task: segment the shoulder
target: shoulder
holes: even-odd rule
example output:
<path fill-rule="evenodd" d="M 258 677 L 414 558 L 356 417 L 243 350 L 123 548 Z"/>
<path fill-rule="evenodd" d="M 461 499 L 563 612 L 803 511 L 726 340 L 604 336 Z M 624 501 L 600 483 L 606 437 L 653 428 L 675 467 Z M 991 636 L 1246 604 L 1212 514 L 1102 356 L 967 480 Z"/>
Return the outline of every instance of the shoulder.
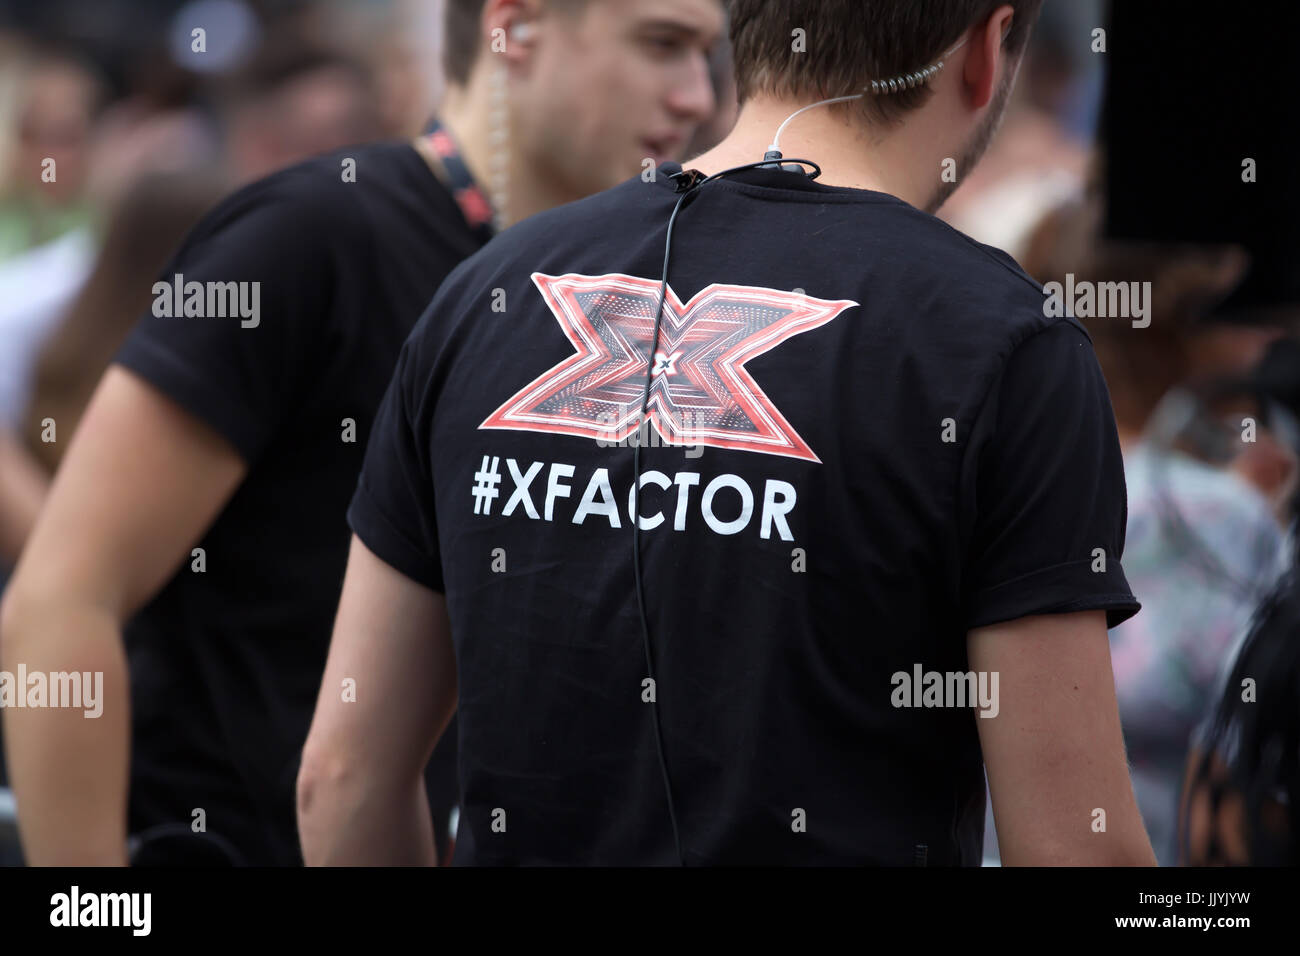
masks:
<path fill-rule="evenodd" d="M 342 239 L 355 241 L 356 233 L 369 227 L 361 202 L 362 192 L 350 178 L 347 162 L 355 163 L 354 171 L 382 180 L 404 174 L 419 157 L 410 145 L 397 143 L 363 145 L 330 153 L 295 164 L 242 187 L 225 198 L 205 216 L 191 234 L 187 246 L 232 230 L 259 230 L 264 241 L 282 242 L 290 239 L 299 247 L 322 249 Z"/>
<path fill-rule="evenodd" d="M 897 352 L 924 364 L 933 376 L 955 377 L 970 386 L 974 395 L 987 395 L 993 384 L 1011 374 L 1027 382 L 1047 383 L 1054 370 L 1062 372 L 1067 381 L 1077 383 L 1080 375 L 1090 379 L 1100 375 L 1091 335 L 1078 319 L 1055 310 L 1042 285 L 1005 252 L 968 236 L 937 217 L 898 201 L 853 209 L 858 222 L 842 231 L 837 259 L 847 267 L 855 258 L 869 262 L 858 287 L 846 297 L 857 298 L 877 322 L 870 335 L 883 328 Z"/>
<path fill-rule="evenodd" d="M 917 277 L 918 281 L 943 294 L 960 312 L 965 311 L 987 331 L 1003 333 L 1014 347 L 1037 334 L 1051 329 L 1053 338 L 1081 338 L 1090 344 L 1092 340 L 1085 326 L 1072 316 L 1056 313 L 1042 284 L 1027 274 L 1017 261 L 1005 251 L 974 239 L 942 220 L 914 209 L 901 212 L 915 230 L 917 248 L 932 250 Z"/>
<path fill-rule="evenodd" d="M 339 195 L 361 191 L 345 188 L 361 183 L 364 178 L 382 181 L 423 168 L 424 160 L 409 142 L 379 142 L 360 144 L 335 150 L 300 162 L 273 173 L 246 188 L 247 192 L 301 201 L 319 198 L 319 190 L 337 188 Z"/>

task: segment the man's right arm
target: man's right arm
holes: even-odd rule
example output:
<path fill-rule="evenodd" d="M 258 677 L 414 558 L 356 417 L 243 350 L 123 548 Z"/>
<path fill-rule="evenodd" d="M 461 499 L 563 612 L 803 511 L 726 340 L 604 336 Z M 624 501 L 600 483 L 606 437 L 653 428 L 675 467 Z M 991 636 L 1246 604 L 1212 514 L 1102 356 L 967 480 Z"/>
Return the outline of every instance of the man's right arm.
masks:
<path fill-rule="evenodd" d="M 970 666 L 977 672 L 998 673 L 999 700 L 996 716 L 976 718 L 986 765 L 1002 862 L 1007 865 L 1155 866 L 1156 861 L 1135 800 L 1126 759 L 1115 693 L 1104 611 L 1038 615 L 975 629 L 967 635 Z"/>
<path fill-rule="evenodd" d="M 102 716 L 86 719 L 81 709 L 7 709 L 4 725 L 6 748 L 25 856 L 30 865 L 126 863 L 126 810 L 129 757 L 129 689 L 121 631 L 124 621 L 158 591 L 184 560 L 246 475 L 246 464 L 230 443 L 133 374 L 115 365 L 106 373 L 80 425 L 0 608 L 0 666 L 14 672 L 21 663 L 28 673 L 60 671 L 102 672 Z"/>
<path fill-rule="evenodd" d="M 999 702 L 994 716 L 976 716 L 1003 860 L 1012 865 L 1154 865 L 1155 858 L 1132 792 L 1112 672 L 1108 630 L 1139 610 L 1121 566 L 1126 526 L 1126 491 L 1122 456 L 1104 378 L 1084 330 L 1064 319 L 1027 337 L 1010 355 L 971 432 L 963 484 L 964 513 L 974 517 L 965 572 L 967 649 L 970 666 L 978 673 L 998 674 Z"/>

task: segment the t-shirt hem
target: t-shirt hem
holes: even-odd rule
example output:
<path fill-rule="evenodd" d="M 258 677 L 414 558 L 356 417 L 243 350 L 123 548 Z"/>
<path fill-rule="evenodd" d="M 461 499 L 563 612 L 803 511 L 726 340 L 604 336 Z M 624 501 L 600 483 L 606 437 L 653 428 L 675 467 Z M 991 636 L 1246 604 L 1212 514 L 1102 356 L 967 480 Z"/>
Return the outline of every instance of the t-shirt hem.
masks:
<path fill-rule="evenodd" d="M 445 587 L 441 573 L 434 563 L 399 531 L 378 506 L 363 480 L 359 484 L 347 513 L 348 525 L 366 547 L 379 558 L 410 579 L 442 594 Z"/>
<path fill-rule="evenodd" d="M 1106 610 L 1108 627 L 1112 628 L 1132 617 L 1141 609 L 1141 605 L 1129 588 L 1121 567 L 1116 561 L 1104 572 L 1093 572 L 1091 559 L 1056 565 L 1023 575 L 979 592 L 972 601 L 967 617 L 967 629 L 1007 622 L 1032 615 L 1069 613 L 1091 610 Z"/>
<path fill-rule="evenodd" d="M 254 461 L 262 447 L 260 441 L 242 423 L 256 420 L 256 416 L 233 395 L 222 393 L 184 363 L 177 355 L 162 347 L 155 340 L 137 336 L 127 342 L 114 358 L 114 363 L 130 371 L 161 392 L 188 413 L 216 431 L 234 446 L 246 463 Z"/>

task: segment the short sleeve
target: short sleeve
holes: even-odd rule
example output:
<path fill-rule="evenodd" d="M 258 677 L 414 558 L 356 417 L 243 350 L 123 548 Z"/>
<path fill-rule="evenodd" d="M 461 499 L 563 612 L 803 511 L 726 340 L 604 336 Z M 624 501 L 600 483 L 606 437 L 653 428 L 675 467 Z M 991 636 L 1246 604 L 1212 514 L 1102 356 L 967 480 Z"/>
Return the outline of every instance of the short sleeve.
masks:
<path fill-rule="evenodd" d="M 1011 353 L 974 426 L 963 477 L 964 498 L 973 513 L 963 585 L 967 629 L 1039 614 L 1103 609 L 1112 628 L 1141 609 L 1130 590 L 1121 565 L 1127 516 L 1127 501 L 1123 462 L 1107 388 L 1089 339 L 1079 326 L 1063 320 L 1029 337 Z"/>
<path fill-rule="evenodd" d="M 420 406 L 421 383 L 428 378 L 420 375 L 413 340 L 408 340 L 400 355 L 394 376 L 380 406 L 366 451 L 364 465 L 347 515 L 351 529 L 372 553 L 405 576 L 440 593 L 444 587 L 438 544 L 428 434 L 410 410 Z"/>
<path fill-rule="evenodd" d="M 333 262 L 328 230 L 312 224 L 308 205 L 275 179 L 251 186 L 224 201 L 196 227 L 152 289 L 153 302 L 116 354 L 114 362 L 138 375 L 229 441 L 250 464 L 263 452 L 300 400 L 316 361 L 331 306 Z"/>

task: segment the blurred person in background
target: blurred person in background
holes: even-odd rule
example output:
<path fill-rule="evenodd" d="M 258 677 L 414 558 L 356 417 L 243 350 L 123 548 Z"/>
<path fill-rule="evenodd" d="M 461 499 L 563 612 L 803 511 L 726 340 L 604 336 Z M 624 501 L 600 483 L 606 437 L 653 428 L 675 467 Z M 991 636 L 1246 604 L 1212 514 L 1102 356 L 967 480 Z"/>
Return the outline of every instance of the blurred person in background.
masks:
<path fill-rule="evenodd" d="M 151 286 L 179 244 L 204 215 L 226 193 L 226 180 L 214 172 L 192 172 L 148 175 L 137 181 L 107 224 L 104 241 L 88 279 L 42 349 L 33 368 L 31 393 L 22 424 L 23 437 L 31 453 L 51 477 L 57 470 L 69 442 L 57 440 L 57 434 L 73 435 L 100 379 L 141 314 L 147 311 L 152 301 Z M 56 440 L 46 440 L 49 420 L 56 424 Z"/>
<path fill-rule="evenodd" d="M 85 284 L 56 322 L 33 359 L 29 383 L 22 391 L 28 407 L 10 429 L 0 429 L 0 576 L 14 566 L 66 444 L 56 440 L 59 431 L 71 436 L 95 386 L 111 358 L 150 299 L 149 287 L 178 242 L 222 193 L 224 186 L 210 174 L 174 174 L 142 179 L 109 220 L 105 238 Z M 55 423 L 55 440 L 49 440 L 48 421 Z"/>
<path fill-rule="evenodd" d="M 0 429 L 12 432 L 20 416 L 32 357 L 88 272 L 94 254 L 97 214 L 86 193 L 94 124 L 102 105 L 103 87 L 95 70 L 75 54 L 47 45 L 20 49 L 16 58 L 5 66 L 9 118 L 14 126 L 7 154 L 0 159 L 0 315 Z"/>
<path fill-rule="evenodd" d="M 409 138 L 418 135 L 442 98 L 445 87 L 438 38 L 444 13 L 442 0 L 389 0 L 360 4 L 346 0 L 336 0 L 329 8 L 326 29 L 320 30 L 325 42 L 347 50 L 367 66 L 372 75 L 377 102 L 374 119 L 382 129 L 384 137 Z"/>
<path fill-rule="evenodd" d="M 268 35 L 242 70 L 211 82 L 225 135 L 197 105 L 206 81 L 177 63 L 160 41 L 146 37 L 133 41 L 130 63 L 106 57 L 115 85 L 66 41 L 5 41 L 12 53 L 0 75 L 0 118 L 8 118 L 0 218 L 0 398 L 0 432 L 8 452 L 0 458 L 0 484 L 23 491 L 0 521 L 7 529 L 0 544 L 0 575 L 11 569 L 32 517 L 34 463 L 51 474 L 66 444 L 43 437 L 48 416 L 69 436 L 110 356 L 147 300 L 150 282 L 204 206 L 218 198 L 215 159 L 232 167 L 236 182 L 255 178 L 334 147 L 375 138 L 375 101 L 368 72 L 347 56 L 312 46 L 280 28 Z M 43 392 L 37 404 L 48 414 L 23 421 L 34 388 Z M 64 332 L 52 355 L 39 358 L 62 320 Z M 56 162 L 47 175 L 46 158 Z M 97 225 L 111 221 L 106 234 Z"/>
<path fill-rule="evenodd" d="M 4 729 L 24 848 L 31 863 L 217 862 L 289 865 L 301 861 L 294 817 L 294 783 L 324 664 L 350 537 L 345 518 L 373 418 L 403 341 L 445 276 L 503 225 L 628 179 L 652 164 L 676 159 L 714 106 L 707 61 L 723 24 L 718 0 L 449 0 L 445 61 L 450 87 L 439 121 L 419 141 L 358 147 L 298 165 L 247 187 L 220 204 L 190 235 L 160 278 L 259 290 L 257 316 L 167 315 L 168 290 L 133 331 L 91 399 L 0 610 L 0 665 L 104 672 L 104 714 L 98 721 L 56 709 L 13 711 Z M 406 858 L 428 863 L 447 845 L 447 820 L 457 800 L 452 732 L 426 772 L 426 840 L 400 849 Z"/>
<path fill-rule="evenodd" d="M 1263 604 L 1212 705 L 1210 716 L 1198 730 L 1188 757 L 1179 821 L 1180 863 L 1191 866 L 1300 866 L 1300 639 L 1300 581 L 1293 569 Z"/>
<path fill-rule="evenodd" d="M 88 271 L 94 252 L 96 214 L 86 195 L 93 127 L 104 100 L 105 87 L 95 67 L 63 46 L 26 43 L 17 34 L 0 34 L 0 209 L 0 592 L 31 528 L 47 481 L 17 435 L 32 359 Z"/>
<path fill-rule="evenodd" d="M 1243 252 L 1232 247 L 1122 242 L 1100 238 L 1100 206 L 1083 200 L 1060 208 L 1039 226 L 1025 256 L 1026 268 L 1042 282 L 1063 282 L 1068 272 L 1079 282 L 1150 282 L 1149 326 L 1136 328 L 1127 317 L 1085 318 L 1107 381 L 1125 460 L 1128 512 L 1124 568 L 1145 613 L 1111 630 L 1113 669 L 1135 792 L 1161 866 L 1177 863 L 1176 818 L 1190 735 L 1205 713 L 1230 652 L 1259 602 L 1286 569 L 1285 518 L 1296 481 L 1295 452 L 1260 422 L 1255 440 L 1243 442 L 1243 418 L 1257 409 L 1223 394 L 1211 401 L 1212 385 L 1245 374 L 1283 332 L 1272 324 L 1222 319 L 1213 312 L 1241 280 L 1249 264 Z"/>
<path fill-rule="evenodd" d="M 82 52 L 68 53 L 68 41 L 14 41 L 7 44 L 15 52 L 0 71 L 1 122 L 8 119 L 7 181 L 6 232 L 12 249 L 36 240 L 41 243 L 0 261 L 0 429 L 8 453 L 0 457 L 0 485 L 24 492 L 9 501 L 22 503 L 0 517 L 7 530 L 0 545 L 0 585 L 32 525 L 32 503 L 39 501 L 62 445 L 42 438 L 42 427 L 23 421 L 37 379 L 41 353 L 79 297 L 85 310 L 88 282 L 93 281 L 94 316 L 84 314 L 75 322 L 84 355 L 103 343 L 102 330 L 118 345 L 124 330 L 117 318 L 125 301 L 138 313 L 142 294 L 182 234 L 167 223 L 194 223 L 192 203 L 164 184 L 151 204 L 148 181 L 157 172 L 210 168 L 218 145 L 197 112 L 185 104 L 195 87 L 178 67 L 148 51 L 128 71 L 108 57 L 108 69 L 100 72 Z M 78 400 L 83 403 L 106 363 L 105 359 L 83 368 Z M 117 292 L 134 283 L 121 300 L 98 294 L 115 282 Z M 59 420 L 70 426 L 76 423 L 69 404 L 61 406 Z M 54 159 L 52 181 L 46 181 L 44 159 Z M 146 272 L 131 271 L 130 264 L 148 263 Z M 114 84 L 108 77 L 128 74 L 123 84 Z M 179 203 L 175 210 L 160 208 L 170 201 Z M 72 367 L 61 369 L 65 386 Z"/>
<path fill-rule="evenodd" d="M 405 32 L 390 30 L 380 34 L 373 45 L 366 46 L 372 53 L 368 63 L 374 75 L 379 105 L 376 119 L 387 137 L 409 137 L 417 134 L 431 110 L 432 103 L 419 68 L 418 53 Z"/>
<path fill-rule="evenodd" d="M 1300 865 L 1300 577 L 1294 564 L 1262 604 L 1225 668 L 1222 682 L 1203 723 L 1195 731 L 1187 763 L 1179 822 L 1179 861 L 1186 865 Z M 1300 340 L 1286 339 L 1273 343 L 1263 361 L 1245 379 L 1223 385 L 1225 391 L 1255 399 L 1257 415 L 1286 437 L 1291 449 L 1300 445 L 1295 422 L 1300 419 Z M 1298 509 L 1293 485 L 1284 520 L 1292 525 Z M 1268 475 L 1262 462 L 1253 469 Z"/>
<path fill-rule="evenodd" d="M 365 65 L 348 55 L 313 46 L 290 34 L 269 37 L 250 65 L 234 78 L 222 110 L 226 131 L 226 151 L 237 183 L 242 185 L 303 160 L 351 144 L 372 141 L 385 133 L 378 119 L 379 102 L 373 76 Z"/>
<path fill-rule="evenodd" d="M 16 129 L 6 161 L 0 165 L 8 171 L 0 185 L 0 263 L 91 223 L 93 216 L 85 194 L 88 175 L 93 126 L 103 103 L 104 87 L 94 67 L 67 50 L 49 46 L 36 48 L 20 58 L 16 71 L 15 112 Z"/>

